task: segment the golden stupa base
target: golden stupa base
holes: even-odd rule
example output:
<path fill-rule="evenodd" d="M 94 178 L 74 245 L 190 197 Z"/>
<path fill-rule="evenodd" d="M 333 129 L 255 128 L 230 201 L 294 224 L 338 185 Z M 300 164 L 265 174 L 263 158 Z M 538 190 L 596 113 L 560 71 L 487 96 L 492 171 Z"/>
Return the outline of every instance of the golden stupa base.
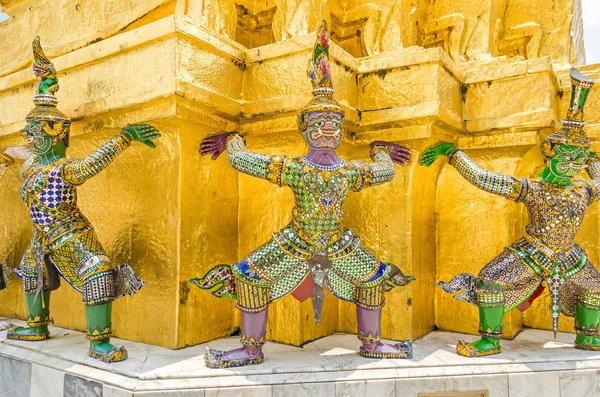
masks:
<path fill-rule="evenodd" d="M 187 285 L 188 279 L 202 274 L 216 264 L 236 262 L 290 221 L 291 192 L 233 171 L 224 156 L 215 162 L 197 155 L 202 138 L 224 131 L 242 131 L 252 151 L 301 156 L 306 147 L 296 129 L 296 112 L 311 99 L 306 63 L 320 18 L 328 17 L 331 22 L 333 77 L 337 100 L 344 106 L 349 120 L 340 152 L 344 158 L 368 159 L 369 142 L 382 139 L 408 145 L 415 160 L 423 148 L 441 139 L 455 141 L 481 164 L 498 172 L 535 176 L 542 162 L 537 144 L 559 124 L 569 98 L 568 67 L 582 60 L 581 13 L 575 0 L 557 6 L 545 0 L 522 2 L 483 0 L 474 8 L 470 0 L 440 0 L 433 2 L 373 2 L 362 4 L 337 1 L 295 9 L 290 1 L 234 2 L 182 0 L 132 2 L 67 0 L 52 8 L 31 0 L 1 2 L 10 19 L 0 24 L 0 42 L 6 43 L 0 56 L 0 148 L 25 144 L 21 133 L 32 104 L 34 77 L 30 69 L 30 42 L 38 33 L 59 74 L 61 88 L 57 95 L 62 111 L 73 119 L 70 157 L 87 155 L 128 123 L 153 123 L 163 134 L 155 151 L 135 144 L 102 173 L 79 189 L 80 205 L 114 262 L 129 263 L 148 284 L 135 296 L 114 303 L 113 326 L 118 337 L 177 349 L 226 336 L 240 324 L 233 304 Z M 477 311 L 437 291 L 434 283 L 462 272 L 475 273 L 522 232 L 526 214 L 521 206 L 476 190 L 442 159 L 430 168 L 419 167 L 414 159 L 407 167 L 398 167 L 395 182 L 350 196 L 345 208 L 346 223 L 381 260 L 394 263 L 418 279 L 409 286 L 389 294 L 382 321 L 382 336 L 398 340 L 415 339 L 437 328 L 473 334 L 478 328 Z M 267 338 L 297 346 L 335 332 L 356 332 L 355 307 L 327 296 L 321 323 L 315 326 L 309 301 L 301 303 L 288 296 L 272 305 Z M 18 195 L 19 182 L 16 168 L 6 174 L 0 185 L 0 257 L 16 268 L 30 238 L 30 221 Z M 52 297 L 51 313 L 57 325 L 83 331 L 85 317 L 79 295 L 65 284 Z M 514 337 L 524 325 L 541 328 L 550 324 L 544 295 L 523 315 L 516 311 L 505 317 L 504 338 Z M 597 208 L 590 208 L 577 239 L 594 263 L 599 263 Z M 26 318 L 24 298 L 17 279 L 0 295 L 0 315 Z M 597 152 L 600 133 L 600 96 L 592 91 L 586 108 L 587 132 Z M 600 65 L 587 65 L 579 70 L 600 81 Z M 572 323 L 564 320 L 561 330 L 572 330 Z M 361 36 L 352 34 L 361 23 Z"/>

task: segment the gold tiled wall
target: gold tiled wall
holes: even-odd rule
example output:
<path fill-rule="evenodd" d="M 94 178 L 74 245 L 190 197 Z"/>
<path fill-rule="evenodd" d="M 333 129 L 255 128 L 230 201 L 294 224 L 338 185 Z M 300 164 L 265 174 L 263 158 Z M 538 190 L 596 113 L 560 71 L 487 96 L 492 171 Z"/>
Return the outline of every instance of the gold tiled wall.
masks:
<path fill-rule="evenodd" d="M 152 122 L 165 134 L 155 151 L 135 144 L 102 174 L 80 188 L 80 202 L 114 261 L 131 264 L 149 283 L 137 296 L 116 302 L 114 323 L 117 336 L 175 348 L 223 337 L 240 324 L 233 303 L 188 286 L 185 281 L 219 263 L 231 263 L 245 256 L 290 219 L 291 192 L 232 171 L 224 156 L 214 162 L 197 154 L 198 145 L 205 136 L 234 129 L 246 135 L 250 150 L 298 156 L 307 148 L 296 130 L 295 113 L 311 99 L 305 68 L 315 29 L 324 16 L 330 20 L 335 97 L 345 106 L 349 122 L 340 152 L 347 158 L 368 159 L 368 144 L 378 138 L 401 143 L 411 148 L 415 161 L 422 149 L 441 139 L 455 141 L 481 163 L 497 171 L 534 176 L 541 161 L 537 145 L 563 115 L 568 93 L 567 67 L 584 53 L 580 36 L 572 40 L 569 32 L 581 30 L 580 1 L 512 0 L 456 0 L 348 1 L 270 0 L 58 1 L 8 0 L 1 3 L 11 18 L 0 24 L 0 148 L 23 143 L 21 132 L 34 93 L 30 43 L 37 33 L 60 74 L 59 107 L 73 119 L 70 156 L 86 155 L 127 123 Z M 382 325 L 383 336 L 398 339 L 417 338 L 437 327 L 464 332 L 477 331 L 475 311 L 436 291 L 435 282 L 463 271 L 475 272 L 521 232 L 527 216 L 519 206 L 477 191 L 441 160 L 429 169 L 415 163 L 398 168 L 395 182 L 352 195 L 346 205 L 346 220 L 381 260 L 393 262 L 419 280 L 388 295 Z M 299 303 L 289 296 L 271 306 L 268 338 L 297 345 L 334 332 L 355 332 L 355 307 L 328 297 L 325 302 L 323 321 L 315 327 L 310 302 Z M 0 256 L 16 267 L 29 239 L 29 222 L 19 198 L 16 169 L 4 177 L 0 191 Z M 83 311 L 78 295 L 65 285 L 53 295 L 52 313 L 57 325 L 84 329 Z M 507 317 L 506 337 L 513 336 L 522 326 L 549 327 L 543 297 L 524 316 L 517 312 Z M 25 309 L 18 281 L 0 293 L 0 315 L 25 318 Z M 592 207 L 579 237 L 597 264 L 598 215 Z M 589 100 L 588 133 L 595 141 L 600 134 L 600 95 L 592 93 Z M 583 71 L 600 80 L 600 64 L 583 67 Z"/>

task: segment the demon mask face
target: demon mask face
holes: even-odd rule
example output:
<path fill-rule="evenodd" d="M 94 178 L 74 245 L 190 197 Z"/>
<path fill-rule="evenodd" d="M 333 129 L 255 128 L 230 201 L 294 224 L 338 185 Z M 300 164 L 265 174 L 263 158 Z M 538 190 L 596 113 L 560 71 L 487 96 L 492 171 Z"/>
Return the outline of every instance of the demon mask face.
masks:
<path fill-rule="evenodd" d="M 33 120 L 28 120 L 27 124 L 24 131 L 24 136 L 32 152 L 38 155 L 44 154 L 50 151 L 52 147 L 56 146 L 60 140 L 63 140 L 66 146 L 68 146 L 69 128 L 69 123 L 63 122 L 53 122 Z"/>
<path fill-rule="evenodd" d="M 586 168 L 586 161 L 590 155 L 589 151 L 586 147 L 571 145 L 567 145 L 563 144 L 559 145 L 553 145 L 546 143 L 546 148 L 542 150 L 547 157 L 547 164 L 552 174 L 559 177 L 568 178 L 573 178 L 577 173 Z"/>
<path fill-rule="evenodd" d="M 334 150 L 338 148 L 341 142 L 342 136 L 342 126 L 344 122 L 344 117 L 341 113 L 329 110 L 322 110 L 310 112 L 304 115 L 304 122 L 300 132 L 301 132 L 305 140 L 312 149 L 319 150 Z"/>

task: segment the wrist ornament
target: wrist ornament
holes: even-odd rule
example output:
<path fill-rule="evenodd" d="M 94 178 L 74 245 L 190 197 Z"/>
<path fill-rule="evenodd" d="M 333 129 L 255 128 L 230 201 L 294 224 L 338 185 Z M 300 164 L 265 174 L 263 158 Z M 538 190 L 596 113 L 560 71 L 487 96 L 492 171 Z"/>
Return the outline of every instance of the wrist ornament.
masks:
<path fill-rule="evenodd" d="M 240 138 L 243 140 L 244 144 L 246 144 L 246 142 L 245 138 L 241 133 L 237 132 L 232 132 L 230 133 L 229 133 L 226 139 L 226 143 L 229 143 L 229 141 L 239 137 Z"/>
<path fill-rule="evenodd" d="M 450 163 L 451 162 L 456 154 L 460 152 L 464 152 L 463 150 L 458 148 L 453 148 L 455 149 L 450 150 L 445 153 L 446 157 L 447 155 Z"/>
<path fill-rule="evenodd" d="M 372 157 L 377 154 L 383 151 L 384 151 L 388 154 L 390 154 L 390 150 L 389 147 L 383 144 L 377 143 L 373 144 L 372 142 L 370 152 L 370 156 Z"/>
<path fill-rule="evenodd" d="M 124 130 L 123 130 L 116 134 L 116 137 L 122 145 L 123 144 L 126 148 L 130 145 L 133 140 L 133 136 L 128 132 Z"/>

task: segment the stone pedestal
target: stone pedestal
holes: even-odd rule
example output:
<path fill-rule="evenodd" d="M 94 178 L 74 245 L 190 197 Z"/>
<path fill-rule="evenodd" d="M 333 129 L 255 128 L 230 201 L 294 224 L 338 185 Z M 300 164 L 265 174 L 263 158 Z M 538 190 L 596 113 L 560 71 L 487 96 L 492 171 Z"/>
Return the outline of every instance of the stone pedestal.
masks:
<path fill-rule="evenodd" d="M 499 355 L 475 359 L 458 356 L 454 349 L 458 339 L 472 336 L 440 331 L 433 332 L 414 342 L 414 358 L 410 360 L 372 360 L 360 357 L 357 352 L 359 342 L 354 335 L 335 334 L 307 344 L 302 348 L 272 343 L 265 345 L 266 363 L 256 366 L 233 369 L 208 369 L 204 363 L 204 345 L 175 350 L 122 340 L 114 340 L 127 348 L 131 356 L 128 361 L 109 365 L 87 357 L 87 341 L 82 333 L 51 326 L 52 339 L 37 343 L 5 341 L 5 331 L 0 332 L 0 395 L 20 397 L 133 397 L 334 397 L 354 396 L 405 397 L 451 396 L 456 397 L 529 397 L 533 396 L 556 397 L 600 397 L 600 382 L 597 375 L 600 368 L 600 353 L 577 350 L 572 347 L 573 335 L 562 333 L 554 341 L 550 331 L 526 329 L 511 341 L 503 341 L 503 352 Z M 239 343 L 236 337 L 214 340 L 210 347 L 231 348 Z"/>

